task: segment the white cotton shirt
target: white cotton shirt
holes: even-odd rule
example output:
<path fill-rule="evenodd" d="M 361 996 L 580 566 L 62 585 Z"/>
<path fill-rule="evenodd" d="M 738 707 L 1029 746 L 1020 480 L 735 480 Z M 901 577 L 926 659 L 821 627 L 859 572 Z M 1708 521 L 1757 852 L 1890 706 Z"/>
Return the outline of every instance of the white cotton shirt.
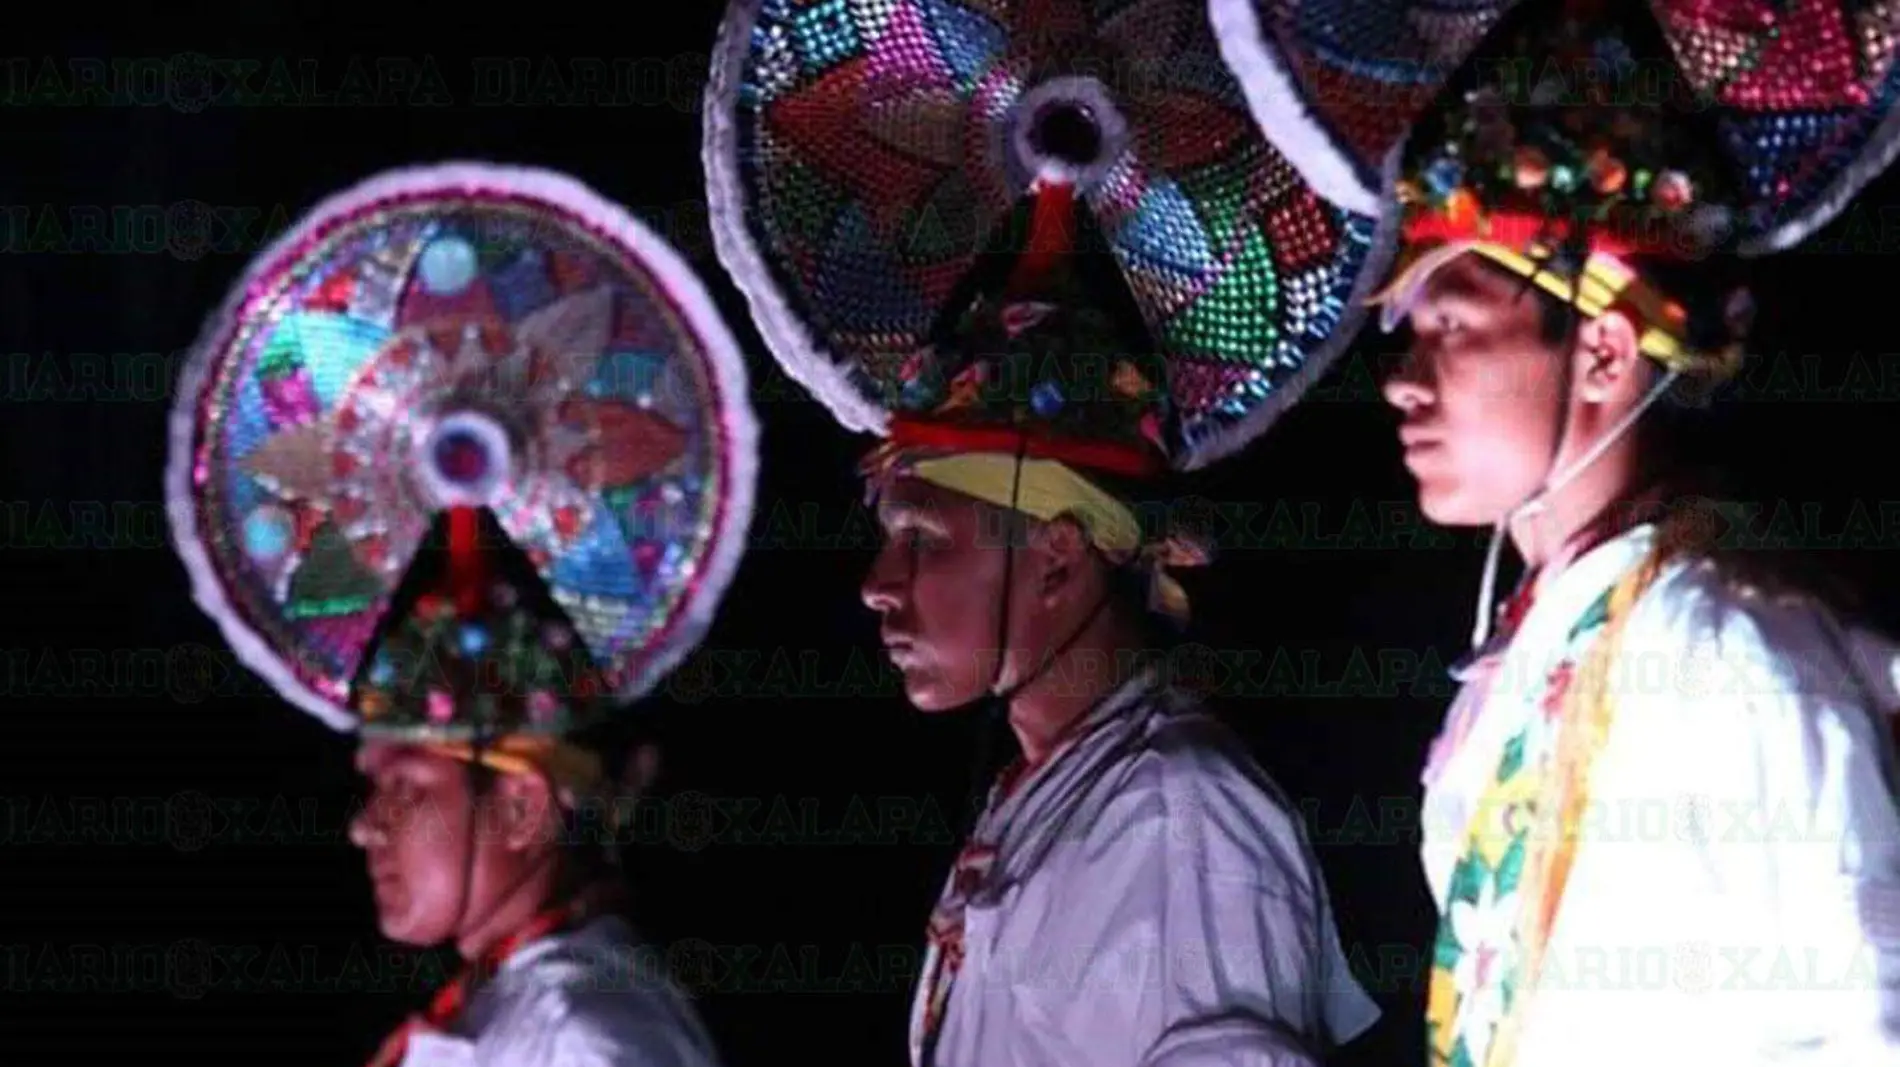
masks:
<path fill-rule="evenodd" d="M 660 971 L 660 954 L 637 946 L 630 927 L 618 917 L 604 915 L 568 933 L 547 936 L 523 946 L 474 994 L 453 1033 L 421 1033 L 410 1037 L 402 1067 L 720 1067 L 717 1053 L 689 1001 Z"/>
<path fill-rule="evenodd" d="M 1321 1063 L 1323 1047 L 1356 1037 L 1378 1018 L 1378 1009 L 1349 973 L 1320 874 L 1298 817 L 1239 740 L 1188 698 L 1144 675 L 1125 685 L 1095 709 L 1070 745 L 1002 798 L 994 790 L 976 835 L 998 847 L 993 872 L 964 911 L 964 962 L 952 985 L 933 1067 L 1308 1067 Z M 912 1010 L 911 1060 L 921 1062 L 925 992 L 921 983 Z M 936 966 L 938 949 L 926 951 L 925 976 Z"/>
<path fill-rule="evenodd" d="M 1547 951 L 1545 987 L 1532 990 L 1514 1067 L 1677 1067 L 1688 1063 L 1741 1067 L 1900 1064 L 1900 819 L 1888 715 L 1899 706 L 1900 648 L 1871 634 L 1843 629 L 1813 604 L 1773 602 L 1733 584 L 1702 559 L 1671 564 L 1632 609 L 1611 676 L 1615 705 L 1608 740 L 1595 761 L 1584 828 Z M 1505 653 L 1469 732 L 1427 784 L 1421 858 L 1441 914 L 1474 807 L 1510 738 L 1537 709 L 1564 637 L 1586 608 L 1645 556 L 1656 534 L 1647 524 L 1597 547 L 1545 582 Z"/>

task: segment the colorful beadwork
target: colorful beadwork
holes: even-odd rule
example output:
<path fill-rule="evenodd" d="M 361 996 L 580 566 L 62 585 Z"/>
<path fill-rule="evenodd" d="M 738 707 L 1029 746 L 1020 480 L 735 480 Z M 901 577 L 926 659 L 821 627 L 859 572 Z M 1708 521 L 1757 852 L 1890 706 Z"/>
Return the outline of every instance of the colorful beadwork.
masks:
<path fill-rule="evenodd" d="M 1687 78 L 1712 101 L 1723 140 L 1745 178 L 1748 200 L 1743 222 L 1753 250 L 1776 250 L 1789 246 L 1828 220 L 1900 150 L 1889 118 L 1900 98 L 1900 68 L 1893 62 L 1900 37 L 1900 4 L 1854 0 L 1731 0 L 1720 4 L 1697 0 L 1652 0 L 1652 7 Z"/>
<path fill-rule="evenodd" d="M 1211 0 L 1217 23 L 1233 29 L 1220 43 L 1232 67 L 1243 71 L 1264 67 L 1286 73 L 1324 141 L 1347 161 L 1364 187 L 1383 191 L 1385 160 L 1410 132 L 1412 121 L 1434 102 L 1446 78 L 1518 0 L 1464 0 L 1426 5 L 1407 0 Z"/>
<path fill-rule="evenodd" d="M 525 732 L 564 733 L 597 720 L 611 694 L 614 667 L 601 668 L 586 646 L 573 641 L 566 615 L 544 590 L 531 584 L 518 588 L 512 575 L 490 579 L 473 604 L 456 604 L 438 593 L 423 593 L 387 626 L 369 654 L 371 662 L 354 684 L 352 701 L 365 735 L 411 739 L 465 739 L 479 730 L 493 736 Z M 493 561 L 517 550 L 507 545 L 486 546 Z"/>
<path fill-rule="evenodd" d="M 1900 4 L 1858 0 L 1650 0 L 1646 10 L 1713 126 L 1744 194 L 1736 204 L 1735 239 L 1747 254 L 1784 250 L 1827 222 L 1900 151 L 1900 134 L 1888 120 L 1900 98 L 1900 67 L 1893 62 L 1900 35 Z M 1210 0 L 1216 22 L 1234 30 L 1222 39 L 1222 49 L 1237 70 L 1280 70 L 1317 128 L 1317 150 L 1345 158 L 1362 183 L 1377 184 L 1383 162 L 1447 79 L 1502 18 L 1520 8 L 1559 6 L 1554 0 L 1476 0 L 1428 5 L 1396 0 Z M 1600 42 L 1597 57 L 1605 66 L 1618 63 L 1614 43 Z"/>
<path fill-rule="evenodd" d="M 885 432 L 893 408 L 931 406 L 935 391 L 902 374 L 989 248 L 1037 177 L 1067 177 L 1107 242 L 1165 366 L 1178 426 L 1168 452 L 1178 466 L 1193 468 L 1232 452 L 1265 427 L 1351 338 L 1359 282 L 1376 261 L 1375 218 L 1336 208 L 1317 194 L 1253 123 L 1238 83 L 1224 67 L 1203 6 L 1174 0 L 835 0 L 809 5 L 773 0 L 734 0 L 724 28 L 707 109 L 709 188 L 720 257 L 749 298 L 762 333 L 786 369 L 854 430 Z"/>
<path fill-rule="evenodd" d="M 1693 260 L 1725 247 L 1734 235 L 1741 196 L 1735 168 L 1697 99 L 1696 90 L 1670 60 L 1660 35 L 1649 48 L 1632 43 L 1631 32 L 1654 28 L 1609 20 L 1596 0 L 1566 0 L 1526 10 L 1483 48 L 1456 80 L 1449 99 L 1422 123 L 1421 147 L 1408 158 L 1397 192 L 1410 217 L 1435 216 L 1434 226 L 1476 236 L 1491 232 L 1493 215 L 1544 219 L 1544 224 L 1505 241 L 1531 253 L 1532 244 L 1551 246 L 1577 265 L 1604 240 L 1611 249 Z"/>
<path fill-rule="evenodd" d="M 690 269 L 651 232 L 571 179 L 544 171 L 454 164 L 382 175 L 321 205 L 253 265 L 192 354 L 174 417 L 170 512 L 200 600 L 247 662 L 290 699 L 340 728 L 355 726 L 348 691 L 393 595 L 439 509 L 462 503 L 486 507 L 539 573 L 587 649 L 616 680 L 615 696 L 640 694 L 698 639 L 731 574 L 750 513 L 754 431 L 741 352 Z M 447 647 L 476 648 L 472 635 Z"/>

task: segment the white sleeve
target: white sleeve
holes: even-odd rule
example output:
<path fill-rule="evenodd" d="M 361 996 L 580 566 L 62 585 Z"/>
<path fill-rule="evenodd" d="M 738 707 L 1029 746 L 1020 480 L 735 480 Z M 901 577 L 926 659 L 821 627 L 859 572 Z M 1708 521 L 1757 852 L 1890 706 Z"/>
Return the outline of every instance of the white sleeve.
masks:
<path fill-rule="evenodd" d="M 1319 1067 L 1329 1044 L 1354 1038 L 1378 1017 L 1378 1009 L 1349 973 L 1317 866 L 1298 822 L 1280 799 L 1233 773 L 1172 775 L 1161 790 L 1165 802 L 1155 883 L 1161 943 L 1169 948 L 1160 985 L 1162 1033 L 1139 1061 L 1146 1067 L 1242 1065 L 1249 1067 Z"/>
<path fill-rule="evenodd" d="M 1744 608 L 1710 595 L 1655 614 L 1662 629 L 1651 637 L 1686 649 L 1698 679 L 1673 699 L 1645 704 L 1677 725 L 1681 772 L 1700 794 L 1707 819 L 1696 842 L 1719 889 L 1720 918 L 1714 938 L 1732 1001 L 1720 1015 L 1751 1039 L 1763 1062 L 1808 1066 L 1900 1063 L 1900 806 L 1896 803 L 1893 748 L 1887 697 L 1856 682 L 1870 673 L 1824 615 L 1814 609 L 1762 605 Z"/>

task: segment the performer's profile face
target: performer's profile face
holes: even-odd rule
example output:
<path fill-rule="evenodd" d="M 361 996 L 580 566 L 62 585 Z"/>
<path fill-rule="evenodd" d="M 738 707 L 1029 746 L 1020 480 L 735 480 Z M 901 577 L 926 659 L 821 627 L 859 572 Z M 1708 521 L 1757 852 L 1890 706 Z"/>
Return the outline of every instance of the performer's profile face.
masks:
<path fill-rule="evenodd" d="M 371 741 L 361 747 L 356 765 L 369 783 L 363 808 L 350 823 L 350 839 L 364 850 L 382 934 L 392 940 L 411 945 L 437 945 L 458 933 L 453 927 L 460 916 L 472 814 L 467 766 L 458 760 L 409 745 Z"/>
<path fill-rule="evenodd" d="M 903 675 L 908 699 L 921 710 L 936 711 L 959 707 L 983 696 L 995 675 L 997 634 L 1006 553 L 1001 523 L 984 520 L 996 512 L 979 501 L 914 478 L 895 477 L 880 494 L 877 508 L 885 542 L 864 580 L 861 592 L 866 605 L 881 616 L 881 637 L 889 658 Z"/>
<path fill-rule="evenodd" d="M 1571 365 L 1566 350 L 1543 335 L 1542 295 L 1522 282 L 1469 253 L 1451 260 L 1429 277 L 1408 313 L 1413 340 L 1400 365 L 1383 384 L 1384 397 L 1403 415 L 1398 433 L 1406 467 L 1417 480 L 1421 512 L 1431 521 L 1445 525 L 1490 525 L 1537 489 L 1550 465 L 1565 412 L 1559 410 L 1561 377 Z"/>

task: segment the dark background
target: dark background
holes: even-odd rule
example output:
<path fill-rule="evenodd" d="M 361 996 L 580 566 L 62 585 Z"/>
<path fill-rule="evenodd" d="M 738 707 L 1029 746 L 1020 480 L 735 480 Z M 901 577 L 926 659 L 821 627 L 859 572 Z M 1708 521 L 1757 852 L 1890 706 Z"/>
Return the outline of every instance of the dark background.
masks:
<path fill-rule="evenodd" d="M 764 443 L 753 545 L 703 652 L 644 710 L 670 746 L 635 875 L 651 935 L 673 945 L 730 1065 L 749 1067 L 808 1053 L 842 1065 L 902 1063 L 906 1012 L 925 917 L 952 854 L 968 772 L 971 719 L 910 711 L 875 652 L 875 629 L 855 590 L 873 545 L 850 467 L 868 441 L 848 438 L 771 363 L 711 251 L 701 190 L 699 105 L 717 6 L 698 0 L 595 15 L 568 8 L 389 22 L 394 10 L 284 4 L 136 25 L 113 13 L 63 40 L 12 40 L 5 84 L 0 311 L 5 356 L 4 695 L 0 1061 L 17 1064 L 145 1061 L 358 1064 L 442 973 L 376 939 L 361 861 L 343 834 L 354 792 L 350 741 L 276 698 L 226 653 L 170 549 L 161 500 L 165 418 L 182 351 L 249 257 L 322 196 L 385 167 L 463 157 L 558 167 L 633 208 L 692 258 L 748 346 Z M 1190 485 L 1228 509 L 1219 570 L 1186 576 L 1196 603 L 1203 678 L 1272 771 L 1309 812 L 1349 946 L 1389 1017 L 1340 1061 L 1412 1064 L 1422 1043 L 1420 957 L 1432 924 L 1414 853 L 1416 774 L 1451 691 L 1442 669 L 1461 651 L 1470 623 L 1483 538 L 1421 526 L 1367 367 L 1380 338 L 1371 335 L 1267 440 Z M 1841 564 L 1881 603 L 1900 541 L 1891 462 L 1900 361 L 1890 349 L 1896 182 L 1886 180 L 1807 247 L 1761 269 L 1760 360 L 1699 438 L 1763 507 L 1752 534 Z M 645 73 L 590 96 L 575 80 L 574 57 Z M 256 65 L 242 80 L 254 96 L 233 95 L 232 61 Z"/>

